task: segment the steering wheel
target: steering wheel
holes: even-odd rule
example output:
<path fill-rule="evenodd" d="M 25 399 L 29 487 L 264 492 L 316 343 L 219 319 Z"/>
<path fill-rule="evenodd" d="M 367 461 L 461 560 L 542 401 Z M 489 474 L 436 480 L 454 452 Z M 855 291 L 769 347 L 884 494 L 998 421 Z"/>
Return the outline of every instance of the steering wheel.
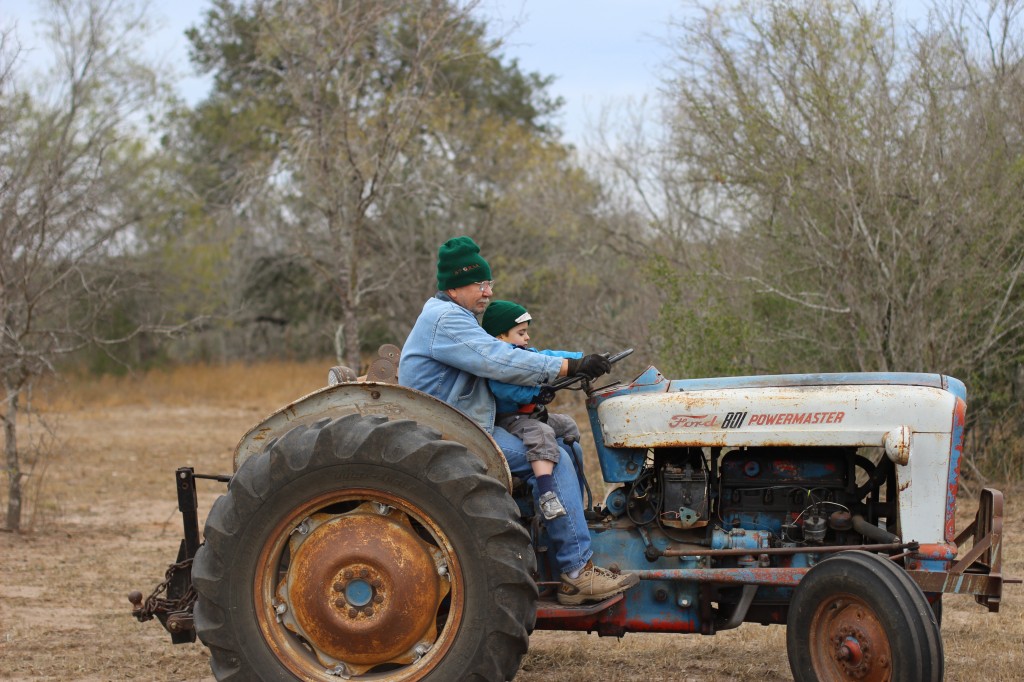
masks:
<path fill-rule="evenodd" d="M 587 375 L 577 374 L 570 376 L 562 377 L 549 384 L 542 385 L 537 402 L 544 404 L 551 401 L 557 391 L 570 388 L 578 384 L 583 384 L 579 387 L 588 391 L 591 379 Z M 605 357 L 613 364 L 632 354 L 634 349 L 629 348 L 613 354 L 607 353 L 601 354 Z"/>

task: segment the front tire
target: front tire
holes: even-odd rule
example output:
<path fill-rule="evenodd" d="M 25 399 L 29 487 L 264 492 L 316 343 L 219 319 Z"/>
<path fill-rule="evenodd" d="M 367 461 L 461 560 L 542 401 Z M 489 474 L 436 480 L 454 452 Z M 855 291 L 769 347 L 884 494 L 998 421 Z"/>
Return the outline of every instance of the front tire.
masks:
<path fill-rule="evenodd" d="M 488 475 L 481 461 L 457 443 L 439 440 L 439 433 L 410 421 L 352 415 L 295 428 L 242 465 L 207 517 L 204 542 L 193 563 L 193 583 L 198 593 L 194 622 L 200 639 L 211 649 L 211 667 L 218 680 L 380 680 L 388 682 L 512 679 L 525 652 L 535 617 L 537 589 L 530 577 L 536 563 L 528 535 L 518 521 L 518 511 L 502 485 Z"/>
<path fill-rule="evenodd" d="M 836 555 L 816 565 L 801 580 L 791 601 L 787 623 L 787 650 L 795 682 L 880 681 L 884 680 L 938 682 L 944 678 L 944 664 L 941 637 L 934 613 L 918 585 L 900 568 L 884 557 L 862 551 L 848 551 Z"/>

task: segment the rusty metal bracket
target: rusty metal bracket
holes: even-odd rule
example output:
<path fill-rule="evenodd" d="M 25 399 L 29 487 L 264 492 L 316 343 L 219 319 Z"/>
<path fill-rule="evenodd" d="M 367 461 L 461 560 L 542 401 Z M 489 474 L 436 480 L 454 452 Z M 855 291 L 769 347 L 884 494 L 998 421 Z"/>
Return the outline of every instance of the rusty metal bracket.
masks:
<path fill-rule="evenodd" d="M 133 592 L 127 597 L 133 605 L 132 615 L 140 622 L 145 622 L 156 617 L 172 636 L 172 643 L 181 643 L 194 642 L 196 637 L 193 625 L 192 612 L 197 595 L 191 584 L 191 570 L 192 558 L 170 565 L 165 573 L 165 578 L 144 601 L 140 592 Z M 179 585 L 184 582 L 188 585 L 179 595 Z M 159 596 L 166 592 L 168 597 Z"/>
<path fill-rule="evenodd" d="M 378 357 L 372 361 L 365 375 L 358 376 L 356 370 L 345 366 L 334 366 L 328 370 L 328 385 L 333 386 L 340 383 L 358 381 L 363 382 L 367 381 L 380 383 L 397 384 L 398 380 L 397 374 L 402 350 L 397 346 L 392 344 L 382 344 L 378 350 Z"/>
<path fill-rule="evenodd" d="M 179 511 L 182 515 L 184 534 L 184 544 L 182 550 L 184 556 L 179 556 L 178 561 L 189 560 L 194 556 L 200 544 L 198 522 L 198 505 L 195 484 L 195 477 L 194 470 L 190 467 L 181 467 L 176 472 L 176 479 Z"/>
<path fill-rule="evenodd" d="M 157 618 L 172 637 L 173 644 L 194 642 L 196 638 L 193 622 L 192 612 L 197 595 L 192 585 L 191 574 L 192 561 L 201 543 L 198 522 L 198 504 L 194 479 L 200 478 L 228 482 L 231 476 L 195 474 L 191 467 L 183 467 L 176 470 L 175 477 L 179 511 L 182 515 L 184 537 L 180 544 L 176 561 L 167 568 L 164 579 L 144 601 L 142 592 L 135 591 L 127 596 L 133 606 L 132 615 L 141 622 Z"/>
<path fill-rule="evenodd" d="M 959 550 L 971 539 L 971 547 L 947 572 L 937 572 L 916 570 L 906 571 L 924 591 L 974 595 L 976 601 L 993 612 L 999 612 L 1003 583 L 1019 583 L 1020 579 L 1004 579 L 1001 572 L 1001 559 L 1003 520 L 1003 494 L 998 490 L 986 488 L 981 491 L 978 510 L 974 521 L 958 534 L 954 541 Z"/>
<path fill-rule="evenodd" d="M 973 540 L 972 549 L 950 569 L 950 573 L 963 573 L 966 569 L 981 568 L 991 575 L 1001 573 L 1001 547 L 1003 516 L 1003 496 L 1001 492 L 990 488 L 984 488 L 981 493 L 975 520 L 956 537 L 955 542 L 959 549 L 969 537 Z"/>

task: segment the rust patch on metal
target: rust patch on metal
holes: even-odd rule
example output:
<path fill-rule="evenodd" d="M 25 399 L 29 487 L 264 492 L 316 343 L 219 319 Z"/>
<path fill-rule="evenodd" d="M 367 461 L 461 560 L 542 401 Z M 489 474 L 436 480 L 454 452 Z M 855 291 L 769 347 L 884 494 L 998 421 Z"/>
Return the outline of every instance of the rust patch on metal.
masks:
<path fill-rule="evenodd" d="M 316 649 L 350 665 L 374 665 L 384 662 L 410 663 L 415 657 L 414 646 L 422 641 L 433 642 L 436 637 L 435 617 L 441 601 L 448 591 L 447 581 L 440 575 L 427 545 L 415 532 L 404 514 L 393 512 L 385 516 L 373 511 L 369 502 L 355 511 L 326 521 L 300 542 L 294 534 L 292 544 L 297 546 L 292 556 L 287 583 L 288 602 L 303 633 Z"/>
<path fill-rule="evenodd" d="M 257 562 L 253 593 L 259 630 L 274 656 L 300 680 L 321 677 L 325 668 L 341 675 L 362 675 L 380 663 L 400 666 L 403 680 L 414 682 L 429 674 L 449 650 L 462 621 L 465 604 L 464 583 L 460 562 L 445 534 L 430 517 L 404 499 L 382 491 L 352 488 L 318 496 L 287 513 L 269 534 Z M 318 511 L 351 501 L 362 502 L 356 509 L 341 513 L 322 513 Z M 308 628 L 301 638 L 292 634 Z M 438 543 L 432 545 L 424 531 Z"/>
<path fill-rule="evenodd" d="M 875 681 L 890 680 L 893 652 L 887 635 L 878 615 L 861 598 L 848 594 L 841 594 L 831 599 L 824 600 L 817 608 L 812 619 L 809 637 L 810 655 L 814 671 L 820 679 L 853 679 Z"/>

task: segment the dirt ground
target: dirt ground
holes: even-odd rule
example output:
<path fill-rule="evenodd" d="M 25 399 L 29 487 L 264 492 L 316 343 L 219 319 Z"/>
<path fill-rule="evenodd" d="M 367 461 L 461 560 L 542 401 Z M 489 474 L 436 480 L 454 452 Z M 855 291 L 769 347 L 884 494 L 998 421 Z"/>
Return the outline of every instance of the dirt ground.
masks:
<path fill-rule="evenodd" d="M 206 378 L 214 388 L 206 389 L 185 377 L 175 391 L 135 385 L 94 386 L 78 395 L 67 394 L 46 412 L 60 436 L 53 451 L 41 460 L 28 484 L 32 497 L 23 534 L 0 533 L 0 680 L 211 680 L 206 649 L 200 644 L 174 645 L 156 622 L 141 624 L 132 619 L 127 594 L 134 589 L 149 594 L 175 555 L 181 534 L 173 478 L 175 468 L 188 465 L 203 473 L 230 473 L 232 451 L 240 435 L 267 413 L 278 393 L 294 397 L 316 387 L 316 380 L 299 378 L 297 387 L 280 380 L 274 392 L 261 387 L 238 391 L 247 385 L 236 377 Z M 536 632 L 517 680 L 524 682 L 730 680 L 769 682 L 789 679 L 784 628 L 749 625 L 711 637 L 672 635 L 628 635 L 622 640 L 578 633 Z M 948 680 L 1019 680 L 1024 666 L 1024 586 L 1008 584 L 1001 612 L 991 615 L 967 596 L 946 598 L 943 632 Z M 1024 489 L 1007 495 L 1004 575 L 1024 577 Z M 199 482 L 199 506 L 201 517 L 223 489 L 222 483 Z M 960 508 L 973 514 L 974 500 L 964 499 Z M 22 432 L 31 437 L 34 426 L 26 425 Z"/>

